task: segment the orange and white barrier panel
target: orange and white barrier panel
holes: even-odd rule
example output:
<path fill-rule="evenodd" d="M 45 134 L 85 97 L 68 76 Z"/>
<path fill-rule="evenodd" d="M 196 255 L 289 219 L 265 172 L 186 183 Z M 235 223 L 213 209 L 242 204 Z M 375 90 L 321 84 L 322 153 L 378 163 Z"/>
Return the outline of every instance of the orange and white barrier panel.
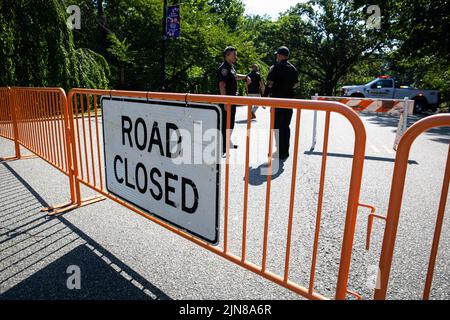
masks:
<path fill-rule="evenodd" d="M 383 113 L 394 116 L 400 116 L 399 123 L 393 147 L 394 150 L 397 150 L 397 146 L 404 132 L 406 131 L 408 122 L 408 115 L 413 115 L 414 105 L 414 101 L 407 98 L 402 100 L 396 99 L 374 99 L 362 98 L 340 97 L 321 96 L 315 95 L 311 99 L 322 101 L 335 101 L 347 105 L 357 112 L 366 113 Z M 311 150 L 314 150 L 317 139 L 317 115 L 315 112 L 313 126 L 313 137 Z"/>

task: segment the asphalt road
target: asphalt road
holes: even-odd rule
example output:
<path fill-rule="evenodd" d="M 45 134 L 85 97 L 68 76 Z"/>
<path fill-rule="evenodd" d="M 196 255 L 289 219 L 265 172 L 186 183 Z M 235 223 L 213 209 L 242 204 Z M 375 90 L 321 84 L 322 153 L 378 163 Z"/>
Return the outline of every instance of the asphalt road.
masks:
<path fill-rule="evenodd" d="M 302 299 L 295 294 L 205 250 L 109 200 L 78 209 L 55 218 L 49 218 L 39 210 L 43 206 L 68 201 L 68 178 L 39 158 L 0 163 L 0 299 L 42 298 L 85 299 Z M 416 140 L 411 154 L 394 262 L 390 280 L 389 299 L 419 299 L 423 288 L 450 136 L 448 129 L 435 129 Z M 350 126 L 343 117 L 333 115 L 331 119 L 329 149 L 315 286 L 316 292 L 332 297 L 335 289 L 348 191 L 354 139 Z M 319 115 L 318 143 L 314 152 L 310 152 L 312 127 L 312 112 L 302 111 L 302 117 L 290 271 L 290 280 L 308 287 L 318 198 L 324 115 Z M 387 209 L 395 155 L 392 149 L 398 118 L 372 115 L 361 115 L 367 131 L 366 157 L 360 202 L 375 205 L 378 213 L 384 214 Z M 269 119 L 268 109 L 259 109 L 252 125 L 247 243 L 247 259 L 257 264 L 261 263 L 267 179 L 259 170 L 266 160 Z M 267 269 L 283 275 L 292 166 L 292 158 L 273 176 L 271 194 Z M 372 236 L 372 245 L 369 251 L 365 251 L 365 242 L 368 210 L 360 209 L 358 217 L 349 284 L 349 289 L 358 292 L 366 299 L 371 298 L 381 244 L 384 221 L 375 221 Z M 241 254 L 242 228 L 246 110 L 239 108 L 232 140 L 241 147 L 232 151 L 230 179 L 230 251 Z M 431 298 L 436 299 L 450 299 L 450 285 L 449 216 L 447 208 Z M 66 270 L 71 265 L 79 266 L 81 274 L 81 290 L 68 290 L 66 284 L 68 277 Z M 12 143 L 0 137 L 0 156 L 12 154 Z M 92 195 L 92 191 L 83 189 L 85 196 Z M 225 186 L 222 182 L 222 200 Z M 220 225 L 223 229 L 223 212 Z M 410 123 L 418 120 L 413 116 Z"/>

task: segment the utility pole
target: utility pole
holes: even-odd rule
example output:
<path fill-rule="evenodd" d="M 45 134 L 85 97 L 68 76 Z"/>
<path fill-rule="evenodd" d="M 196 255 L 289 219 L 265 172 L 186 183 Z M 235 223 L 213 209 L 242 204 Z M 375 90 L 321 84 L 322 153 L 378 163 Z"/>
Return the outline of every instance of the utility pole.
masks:
<path fill-rule="evenodd" d="M 162 39 L 161 54 L 161 58 L 160 69 L 161 67 L 160 73 L 161 87 L 161 91 L 165 91 L 166 90 L 165 85 L 165 62 L 166 46 L 167 38 L 166 34 L 167 14 L 167 0 L 164 0 L 163 18 L 162 21 Z"/>

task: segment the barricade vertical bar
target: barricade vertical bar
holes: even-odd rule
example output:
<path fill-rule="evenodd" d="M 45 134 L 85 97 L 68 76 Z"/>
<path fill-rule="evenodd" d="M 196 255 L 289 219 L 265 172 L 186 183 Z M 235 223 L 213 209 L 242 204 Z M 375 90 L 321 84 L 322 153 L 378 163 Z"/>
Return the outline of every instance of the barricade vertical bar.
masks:
<path fill-rule="evenodd" d="M 55 124 L 53 119 L 54 113 L 53 109 L 54 107 L 53 101 L 52 96 L 53 98 L 53 93 L 51 92 L 46 92 L 47 112 L 48 125 L 48 129 L 50 140 L 49 148 L 50 150 L 50 158 L 53 163 L 60 163 L 56 160 L 55 153 L 55 145 L 56 137 L 53 133 L 54 126 Z M 63 169 L 65 169 L 63 165 Z"/>
<path fill-rule="evenodd" d="M 53 161 L 52 148 L 53 140 L 51 134 L 51 120 L 50 115 L 51 117 L 51 112 L 48 110 L 50 109 L 49 102 L 49 92 L 43 92 L 44 103 L 45 121 L 44 120 L 46 130 L 47 142 L 47 146 L 48 160 L 53 163 L 55 163 L 54 159 Z M 63 168 L 63 166 L 60 167 Z"/>
<path fill-rule="evenodd" d="M 403 135 L 406 132 L 408 123 L 408 112 L 409 110 L 408 105 L 409 101 L 408 97 L 406 97 L 404 98 L 403 107 Z"/>
<path fill-rule="evenodd" d="M 7 89 L 0 90 L 0 136 L 7 136 L 8 131 L 9 131 L 8 127 L 7 114 L 6 109 L 8 104 L 10 100 L 10 92 L 9 94 L 10 88 L 5 88 Z"/>
<path fill-rule="evenodd" d="M 92 97 L 95 98 L 93 95 L 87 94 L 86 95 L 87 110 L 88 116 L 88 120 L 89 136 L 90 146 L 92 165 L 92 170 L 93 180 L 94 186 L 97 186 L 96 179 L 96 174 L 94 158 L 93 142 L 92 133 L 91 114 L 90 110 L 91 108 L 90 98 Z"/>
<path fill-rule="evenodd" d="M 249 168 L 250 146 L 251 120 L 251 105 L 247 105 L 247 119 L 246 142 L 246 149 L 245 172 L 245 176 L 244 197 L 244 201 L 243 222 L 242 245 L 242 261 L 245 261 L 246 249 L 247 228 L 248 200 L 249 176 Z"/>
<path fill-rule="evenodd" d="M 39 142 L 38 140 L 39 136 L 39 132 L 37 126 L 35 122 L 36 116 L 36 108 L 37 94 L 34 90 L 29 94 L 31 95 L 30 104 L 30 117 L 29 122 L 32 129 L 32 134 L 33 138 L 32 145 L 34 145 L 36 149 L 34 150 L 38 151 L 39 149 Z"/>
<path fill-rule="evenodd" d="M 347 286 L 350 268 L 353 243 L 356 221 L 358 211 L 362 177 L 364 162 L 365 152 L 366 134 L 364 126 L 361 121 L 358 123 L 353 123 L 355 134 L 354 153 L 350 183 L 349 194 L 347 204 L 347 208 L 341 254 L 339 270 L 336 291 L 336 299 L 342 300 L 346 298 L 347 290 Z"/>
<path fill-rule="evenodd" d="M 226 151 L 225 149 L 226 154 L 225 175 L 225 193 L 224 206 L 225 204 L 224 213 L 224 253 L 226 253 L 228 249 L 228 226 L 229 204 L 229 159 L 230 137 L 231 115 L 231 108 L 232 108 L 231 104 L 226 104 L 225 108 L 227 110 L 226 114 L 227 118 L 226 123 Z"/>
<path fill-rule="evenodd" d="M 30 147 L 31 135 L 31 130 L 29 121 L 29 117 L 30 99 L 25 97 L 24 93 L 20 91 L 18 91 L 17 96 L 19 99 L 20 106 L 19 120 L 20 118 L 21 130 L 20 128 L 22 135 L 21 140 L 23 145 L 29 148 Z"/>
<path fill-rule="evenodd" d="M 262 266 L 262 270 L 263 274 L 266 270 L 267 250 L 268 236 L 269 222 L 270 200 L 271 181 L 272 169 L 272 154 L 273 140 L 275 112 L 276 108 L 272 107 L 271 108 L 270 122 L 269 139 L 268 164 L 267 178 L 266 199 L 265 212 L 264 235 L 263 245 Z"/>
<path fill-rule="evenodd" d="M 317 115 L 317 110 L 314 110 L 313 123 L 313 129 L 312 140 L 312 144 L 310 150 L 310 152 L 314 151 L 317 141 L 317 120 L 318 122 Z M 313 98 L 313 100 L 318 100 L 318 94 L 317 92 Z"/>
<path fill-rule="evenodd" d="M 30 93 L 27 98 L 26 93 L 18 90 L 20 93 L 22 97 L 22 99 L 24 103 L 26 112 L 24 114 L 23 122 L 26 123 L 27 132 L 28 138 L 28 147 L 31 147 L 31 145 L 36 137 L 34 134 L 34 130 L 32 122 L 32 111 L 31 113 L 32 107 L 33 95 Z"/>
<path fill-rule="evenodd" d="M 47 109 L 47 102 L 46 95 L 47 97 L 47 92 L 43 91 L 41 95 L 42 103 L 42 122 L 44 130 L 45 138 L 45 149 L 46 159 L 48 159 L 51 163 L 50 145 L 49 126 L 48 114 Z"/>
<path fill-rule="evenodd" d="M 87 94 L 82 94 L 80 95 L 81 113 L 81 118 L 82 124 L 81 124 L 83 135 L 83 140 L 85 156 L 86 174 L 88 184 L 90 181 L 90 173 L 89 169 L 87 145 L 86 133 L 85 118 L 84 119 L 85 108 L 84 99 Z"/>
<path fill-rule="evenodd" d="M 45 146 L 45 133 L 43 128 L 41 118 L 42 120 L 42 113 L 41 115 L 42 109 L 41 92 L 37 91 L 37 101 L 36 116 L 36 120 L 35 118 L 36 123 L 39 128 L 40 146 L 39 154 L 40 154 L 45 157 L 45 152 L 44 154 Z"/>
<path fill-rule="evenodd" d="M 52 125 L 50 108 L 49 97 L 49 92 L 44 91 L 46 92 L 43 92 L 43 99 L 44 103 L 43 107 L 44 113 L 44 122 L 46 131 L 47 141 L 47 146 L 48 158 L 47 158 L 51 163 L 55 163 L 52 152 L 53 139 L 51 133 L 51 125 Z"/>
<path fill-rule="evenodd" d="M 95 120 L 96 134 L 97 140 L 96 138 L 97 144 L 97 152 L 99 168 L 99 173 L 100 183 L 101 189 L 103 189 L 103 185 L 102 166 L 100 150 L 100 141 L 99 136 L 100 138 L 100 133 L 98 124 L 99 120 L 97 106 L 97 95 L 93 95 L 94 99 L 94 104 Z"/>
<path fill-rule="evenodd" d="M 57 138 L 56 141 L 57 144 L 56 147 L 57 158 L 59 163 L 63 163 L 64 155 L 62 147 L 62 143 L 61 139 L 62 137 L 61 132 L 62 134 L 61 121 L 62 121 L 61 116 L 63 112 L 63 110 L 61 110 L 60 105 L 56 96 L 54 94 L 53 97 L 54 114 L 55 126 L 55 130 Z M 67 152 L 66 155 L 67 157 Z"/>
<path fill-rule="evenodd" d="M 329 137 L 330 117 L 330 113 L 328 110 L 326 113 L 325 126 L 324 139 L 322 155 L 321 173 L 320 178 L 319 195 L 317 208 L 316 221 L 314 240 L 312 258 L 310 273 L 309 291 L 311 294 L 314 290 L 314 284 L 316 267 L 318 248 L 318 244 L 320 233 L 321 220 L 323 205 L 323 198 L 326 169 L 327 160 L 328 144 Z"/>
<path fill-rule="evenodd" d="M 293 170 L 292 168 L 291 186 L 290 203 L 289 209 L 288 228 L 286 246 L 285 262 L 284 279 L 285 282 L 288 281 L 289 272 L 290 256 L 290 252 L 292 236 L 292 229 L 293 219 L 294 205 L 296 185 L 297 168 L 299 145 L 300 128 L 301 116 L 301 109 L 297 109 L 296 114 L 296 127 L 294 145 Z"/>
<path fill-rule="evenodd" d="M 428 268 L 423 297 L 424 300 L 428 300 L 430 295 L 433 278 L 440 240 L 446 205 L 449 188 L 450 174 L 450 144 L 449 147 L 449 151 L 448 151 L 446 167 L 444 177 L 439 206 L 438 213 L 431 251 Z"/>
<path fill-rule="evenodd" d="M 33 99 L 34 105 L 32 106 L 33 114 L 33 125 L 36 129 L 36 149 L 39 154 L 42 154 L 42 139 L 43 135 L 39 124 L 39 115 L 38 111 L 40 107 L 39 102 L 39 93 L 35 90 Z"/>
<path fill-rule="evenodd" d="M 84 179 L 84 171 L 82 158 L 82 154 L 81 150 L 82 150 L 80 135 L 80 129 L 78 112 L 79 98 L 80 100 L 82 95 L 77 93 L 73 96 L 74 100 L 75 117 L 74 117 L 73 121 L 75 121 L 77 134 L 78 149 L 79 151 L 77 152 L 79 157 L 78 163 L 79 165 L 79 170 L 81 174 L 81 178 Z"/>
<path fill-rule="evenodd" d="M 43 103 L 43 95 L 41 91 L 38 91 L 38 101 L 37 118 L 36 120 L 39 126 L 41 135 L 41 154 L 44 158 L 48 158 L 46 151 L 46 147 L 47 139 L 45 129 L 44 121 L 45 115 L 43 114 L 44 108 L 43 109 L 44 104 Z"/>
<path fill-rule="evenodd" d="M 70 128 L 68 122 L 65 121 L 67 117 L 67 121 L 70 121 L 68 114 L 68 102 L 67 97 L 65 92 L 63 92 L 64 101 L 63 102 L 60 106 L 61 109 L 60 114 L 61 129 L 63 131 L 61 144 L 64 151 L 64 155 L 66 156 L 65 163 L 69 164 L 67 157 L 71 157 L 71 153 Z M 70 164 L 73 161 L 71 158 Z M 70 168 L 67 170 L 71 170 Z"/>
<path fill-rule="evenodd" d="M 24 128 L 26 143 L 25 145 L 29 148 L 30 148 L 31 142 L 33 139 L 33 133 L 31 124 L 30 120 L 31 116 L 30 114 L 31 102 L 30 96 L 27 97 L 24 92 L 18 90 L 18 94 L 21 98 L 21 117 L 22 127 Z"/>
<path fill-rule="evenodd" d="M 77 154 L 79 154 L 79 158 L 81 162 L 81 146 L 79 143 L 78 113 L 77 110 L 77 94 L 72 91 L 70 91 L 68 98 L 68 132 L 70 141 L 69 141 L 68 145 L 72 145 L 70 149 L 72 153 L 70 156 L 72 160 L 73 172 L 74 179 L 75 197 L 77 202 L 77 206 L 80 207 L 82 203 L 80 184 L 78 177 L 79 175 L 79 170 Z M 77 130 L 78 143 L 79 149 L 77 149 L 77 145 L 75 137 L 75 126 Z M 82 175 L 82 170 L 80 171 L 81 175 Z M 73 114 L 75 109 L 75 115 Z"/>
<path fill-rule="evenodd" d="M 73 161 L 76 161 L 76 158 L 71 147 L 71 135 L 73 134 L 73 130 L 71 130 L 70 123 L 68 107 L 68 101 L 65 92 L 61 90 L 62 100 L 60 104 L 60 113 L 63 118 L 64 136 L 65 140 L 64 140 L 66 148 L 66 152 L 65 161 L 67 168 L 69 179 L 71 199 L 71 203 L 73 204 L 77 201 L 76 197 L 75 182 L 76 179 L 73 168 Z"/>
<path fill-rule="evenodd" d="M 48 121 L 46 109 L 46 102 L 45 95 L 46 97 L 46 92 L 41 92 L 40 98 L 41 102 L 41 106 L 40 111 L 41 109 L 41 118 L 40 120 L 42 125 L 44 137 L 44 155 L 46 159 L 50 159 L 49 148 L 49 142 L 48 129 L 47 127 Z"/>
<path fill-rule="evenodd" d="M 8 120 L 10 111 L 7 110 L 10 109 L 11 103 L 11 90 L 8 86 L 6 89 L 1 91 L 0 110 L 0 112 L 1 118 L 4 123 L 3 125 L 2 123 L 2 131 L 5 137 L 11 137 L 8 133 L 12 131 L 11 128 L 12 128 Z"/>
<path fill-rule="evenodd" d="M 17 113 L 18 107 L 17 102 L 14 91 L 8 90 L 10 93 L 10 99 L 11 107 L 10 107 L 13 125 L 14 140 L 15 150 L 15 157 L 18 159 L 22 158 L 21 157 L 19 140 L 20 140 L 18 125 Z"/>

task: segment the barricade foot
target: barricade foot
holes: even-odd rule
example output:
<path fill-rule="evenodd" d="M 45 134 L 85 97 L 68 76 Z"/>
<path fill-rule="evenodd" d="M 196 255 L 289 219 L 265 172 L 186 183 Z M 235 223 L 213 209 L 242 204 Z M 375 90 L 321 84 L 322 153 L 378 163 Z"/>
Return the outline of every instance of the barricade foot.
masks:
<path fill-rule="evenodd" d="M 37 158 L 39 156 L 33 155 L 23 155 L 25 156 L 18 157 L 14 156 L 8 157 L 0 157 L 0 161 L 4 162 L 11 161 L 27 159 Z"/>
<path fill-rule="evenodd" d="M 347 294 L 352 296 L 356 298 L 358 300 L 363 300 L 363 298 L 359 293 L 351 291 L 352 290 L 347 290 Z"/>
<path fill-rule="evenodd" d="M 106 199 L 106 197 L 102 196 L 95 196 L 82 200 L 80 204 L 76 203 L 72 203 L 72 202 L 60 205 L 47 207 L 42 209 L 41 208 L 41 212 L 48 212 L 47 214 L 48 216 L 52 216 L 64 213 L 72 210 L 77 208 L 92 204 Z"/>

